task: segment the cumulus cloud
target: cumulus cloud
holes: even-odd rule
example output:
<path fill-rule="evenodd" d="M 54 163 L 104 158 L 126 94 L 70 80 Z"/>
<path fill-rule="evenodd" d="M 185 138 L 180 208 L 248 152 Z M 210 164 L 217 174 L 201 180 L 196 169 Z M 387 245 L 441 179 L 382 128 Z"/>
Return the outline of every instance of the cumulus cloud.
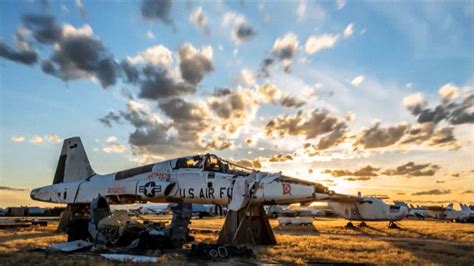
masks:
<path fill-rule="evenodd" d="M 448 102 L 458 97 L 459 95 L 459 88 L 452 83 L 450 83 L 443 85 L 439 90 L 439 94 L 441 98 L 444 103 Z"/>
<path fill-rule="evenodd" d="M 351 177 L 344 179 L 347 181 L 367 181 L 371 179 L 371 177 L 367 176 L 364 176 L 360 177 L 356 177 L 358 178 Z"/>
<path fill-rule="evenodd" d="M 346 137 L 347 125 L 346 121 L 331 115 L 326 109 L 316 109 L 304 115 L 301 111 L 293 116 L 279 116 L 269 121 L 265 126 L 265 134 L 269 137 L 273 137 L 282 138 L 288 136 L 302 136 L 306 139 L 314 139 L 320 137 L 318 143 L 315 147 L 322 150 L 335 146 L 342 142 Z"/>
<path fill-rule="evenodd" d="M 355 77 L 351 82 L 352 85 L 355 86 L 359 86 L 363 81 L 364 83 L 365 77 L 366 76 L 361 75 L 359 75 Z"/>
<path fill-rule="evenodd" d="M 202 6 L 199 7 L 192 11 L 189 17 L 190 22 L 203 31 L 204 33 L 209 34 L 209 30 L 208 21 L 207 17 L 204 12 Z"/>
<path fill-rule="evenodd" d="M 403 122 L 398 124 L 386 126 L 381 126 L 381 122 L 374 122 L 371 126 L 355 136 L 357 140 L 353 143 L 354 148 L 359 148 L 371 149 L 389 147 L 389 146 L 402 147 L 406 146 L 410 144 L 421 145 L 436 147 L 458 148 L 457 141 L 453 133 L 453 128 L 447 127 L 440 129 L 436 129 L 436 125 L 432 123 L 425 123 L 417 125 L 411 125 Z"/>
<path fill-rule="evenodd" d="M 138 96 L 145 99 L 154 100 L 179 96 L 194 94 L 196 90 L 196 87 L 189 83 L 178 80 L 170 74 L 168 70 L 164 70 L 158 67 L 155 67 L 151 65 L 147 65 L 143 70 L 144 78 L 141 82 Z"/>
<path fill-rule="evenodd" d="M 264 83 L 257 88 L 257 92 L 259 97 L 260 102 L 265 103 L 269 103 L 278 104 L 284 107 L 293 108 L 299 108 L 306 104 L 305 101 L 293 96 L 288 95 L 287 93 L 282 90 L 278 88 L 273 84 L 269 83 Z"/>
<path fill-rule="evenodd" d="M 136 55 L 131 57 L 127 57 L 128 62 L 134 65 L 137 64 L 152 64 L 152 65 L 168 67 L 173 63 L 172 52 L 168 49 L 162 45 L 157 45 L 152 47 L 148 48 Z"/>
<path fill-rule="evenodd" d="M 11 139 L 11 141 L 19 143 L 17 142 L 23 142 L 25 139 L 25 137 L 17 135 L 15 136 L 13 136 L 9 139 Z"/>
<path fill-rule="evenodd" d="M 294 108 L 299 108 L 306 104 L 306 102 L 295 97 L 290 96 L 286 96 L 281 99 L 280 104 L 285 107 Z"/>
<path fill-rule="evenodd" d="M 352 37 L 353 31 L 353 27 L 354 27 L 353 23 L 351 23 L 347 25 L 343 32 L 343 36 L 346 38 L 350 37 L 351 35 Z"/>
<path fill-rule="evenodd" d="M 114 143 L 109 145 L 108 145 L 102 148 L 102 150 L 106 153 L 124 153 L 127 149 L 124 145 L 116 143 Z"/>
<path fill-rule="evenodd" d="M 220 127 L 226 132 L 233 133 L 253 119 L 258 107 L 258 102 L 252 90 L 244 89 L 220 89 L 215 92 L 213 96 L 208 99 L 208 106 L 210 108 L 220 121 Z"/>
<path fill-rule="evenodd" d="M 170 14 L 172 5 L 172 0 L 144 0 L 142 1 L 141 10 L 142 17 L 149 20 L 158 20 L 166 24 L 173 24 L 173 20 L 170 18 Z"/>
<path fill-rule="evenodd" d="M 336 8 L 339 10 L 343 9 L 347 3 L 347 0 L 336 0 Z"/>
<path fill-rule="evenodd" d="M 61 27 L 56 25 L 54 17 L 47 15 L 24 15 L 23 22 L 26 28 L 31 31 L 34 38 L 39 44 L 43 44 L 52 45 L 54 49 L 51 58 L 42 62 L 42 70 L 47 74 L 55 76 L 64 80 L 85 79 L 96 79 L 104 88 L 115 84 L 118 75 L 117 64 L 111 55 L 103 45 L 100 39 L 93 36 L 92 28 L 88 25 L 78 28 L 66 24 Z"/>
<path fill-rule="evenodd" d="M 423 110 L 427 103 L 422 93 L 418 92 L 417 92 L 404 97 L 402 104 L 412 113 L 414 114 L 418 114 Z"/>
<path fill-rule="evenodd" d="M 474 190 L 467 190 L 463 192 L 461 193 L 463 194 L 474 194 Z"/>
<path fill-rule="evenodd" d="M 289 71 L 291 67 L 291 63 L 299 46 L 299 42 L 297 37 L 294 33 L 290 32 L 285 35 L 276 39 L 273 46 L 272 51 L 272 55 L 277 59 L 282 62 L 285 71 Z"/>
<path fill-rule="evenodd" d="M 101 123 L 109 127 L 112 127 L 112 122 L 119 123 L 120 123 L 121 119 L 121 116 L 117 113 L 114 111 L 110 111 L 108 114 L 103 117 L 98 119 Z"/>
<path fill-rule="evenodd" d="M 426 176 L 431 176 L 435 175 L 436 171 L 440 169 L 439 165 L 427 163 L 428 164 L 417 164 L 413 162 L 409 162 L 405 164 L 404 164 L 392 169 L 386 169 L 382 174 L 391 176 L 396 175 L 403 175 L 407 177 Z"/>
<path fill-rule="evenodd" d="M 76 0 L 75 3 L 76 7 L 78 10 L 82 18 L 85 18 L 86 14 L 86 9 L 84 5 L 81 0 Z"/>
<path fill-rule="evenodd" d="M 247 69 L 242 69 L 238 78 L 237 78 L 239 82 L 246 86 L 251 86 L 255 84 L 256 83 L 255 76 L 252 71 L 251 71 Z"/>
<path fill-rule="evenodd" d="M 316 53 L 321 50 L 333 47 L 339 39 L 339 35 L 337 34 L 321 34 L 323 35 L 314 36 L 310 36 L 307 40 L 305 46 L 305 50 L 308 54 L 312 54 Z"/>
<path fill-rule="evenodd" d="M 50 143 L 59 143 L 63 140 L 62 139 L 59 135 L 55 134 L 50 134 L 45 137 L 45 139 Z"/>
<path fill-rule="evenodd" d="M 30 140 L 30 143 L 36 144 L 40 144 L 44 142 L 44 138 L 38 135 L 34 135 Z"/>
<path fill-rule="evenodd" d="M 222 18 L 222 24 L 224 27 L 228 26 L 232 26 L 231 38 L 236 45 L 244 41 L 251 39 L 256 33 L 252 26 L 247 23 L 246 19 L 243 15 L 232 12 L 226 12 Z"/>
<path fill-rule="evenodd" d="M 442 86 L 439 90 L 439 94 L 441 98 L 441 103 L 433 108 L 426 108 L 427 102 L 425 101 L 419 101 L 418 104 L 404 105 L 417 119 L 418 123 L 424 123 L 429 122 L 437 124 L 443 120 L 450 124 L 455 125 L 474 123 L 474 95 L 471 90 L 467 90 L 463 96 L 462 99 L 455 101 L 459 97 L 460 89 L 452 83 L 449 83 Z M 413 95 L 409 95 L 404 99 L 409 99 L 413 97 Z"/>
<path fill-rule="evenodd" d="M 243 160 L 232 161 L 234 164 L 248 168 L 259 169 L 263 166 L 262 165 L 259 159 L 249 160 L 241 159 Z"/>
<path fill-rule="evenodd" d="M 180 65 L 179 65 L 181 73 L 182 78 L 192 84 L 196 84 L 200 82 L 206 74 L 210 73 L 213 69 L 212 61 L 213 53 L 212 47 L 210 46 L 203 47 L 200 51 L 196 49 L 189 43 L 185 43 L 180 47 L 179 51 Z"/>
<path fill-rule="evenodd" d="M 275 154 L 277 155 L 273 155 L 269 158 L 268 159 L 269 162 L 282 162 L 291 161 L 295 158 L 290 154 Z"/>
<path fill-rule="evenodd" d="M 361 177 L 373 177 L 378 175 L 377 171 L 378 172 L 381 168 L 377 168 L 370 166 L 372 165 L 368 165 L 366 166 L 356 170 L 342 170 L 338 169 L 332 170 L 328 169 L 323 171 L 322 173 L 326 174 L 330 174 L 334 177 L 350 176 Z"/>
<path fill-rule="evenodd" d="M 35 64 L 38 60 L 38 55 L 36 51 L 28 50 L 15 50 L 5 44 L 1 42 L 0 43 L 0 57 L 2 57 L 10 60 L 16 62 L 24 64 L 29 65 Z"/>
<path fill-rule="evenodd" d="M 442 195 L 451 194 L 451 190 L 447 189 L 449 190 L 431 189 L 433 190 L 422 191 L 416 192 L 411 194 L 414 196 L 431 195 Z"/>

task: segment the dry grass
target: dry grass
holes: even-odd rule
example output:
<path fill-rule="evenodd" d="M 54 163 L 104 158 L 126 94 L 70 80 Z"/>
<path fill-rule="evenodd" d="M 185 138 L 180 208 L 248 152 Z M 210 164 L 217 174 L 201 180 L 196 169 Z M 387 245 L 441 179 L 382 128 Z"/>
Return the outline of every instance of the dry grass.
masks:
<path fill-rule="evenodd" d="M 443 223 L 431 221 L 423 221 L 407 220 L 398 223 L 401 229 L 388 229 L 385 222 L 369 223 L 369 228 L 344 229 L 345 221 L 341 219 L 319 219 L 313 223 L 318 231 L 304 231 L 294 230 L 276 231 L 277 245 L 269 247 L 254 247 L 257 262 L 281 262 L 301 264 L 309 262 L 349 262 L 387 264 L 439 264 L 472 265 L 474 261 L 474 224 Z M 14 230 L 0 230 L 0 265 L 19 265 L 28 264 L 51 265 L 113 265 L 116 264 L 96 256 L 86 256 L 55 254 L 28 251 L 34 248 L 43 247 L 49 244 L 65 241 L 66 235 L 54 233 L 55 223 L 45 227 L 36 227 Z M 223 223 L 223 219 L 210 218 L 193 220 L 191 227 L 205 229 L 219 229 Z M 181 254 L 168 254 L 162 255 L 157 252 L 150 252 L 149 255 L 159 256 L 160 262 L 189 263 Z M 195 233 L 196 242 L 213 242 L 217 238 L 216 234 Z M 271 220 L 272 226 L 276 227 L 276 220 Z M 162 219 L 167 217 L 154 218 Z"/>

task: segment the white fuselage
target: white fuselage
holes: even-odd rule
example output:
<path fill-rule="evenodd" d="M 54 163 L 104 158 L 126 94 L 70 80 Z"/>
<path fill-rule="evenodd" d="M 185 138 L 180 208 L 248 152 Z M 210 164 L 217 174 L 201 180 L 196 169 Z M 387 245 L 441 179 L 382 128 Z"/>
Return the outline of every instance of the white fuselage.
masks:
<path fill-rule="evenodd" d="M 364 199 L 357 202 L 339 202 L 329 201 L 328 204 L 329 207 L 340 216 L 348 220 L 359 221 L 395 221 L 402 220 L 407 215 L 408 211 L 407 207 L 401 206 L 389 205 L 378 199 L 374 198 L 362 198 Z"/>
<path fill-rule="evenodd" d="M 111 203 L 127 204 L 137 202 L 180 202 L 204 204 L 214 204 L 227 205 L 232 197 L 234 179 L 240 177 L 235 174 L 218 172 L 206 171 L 201 168 L 182 168 L 176 169 L 176 160 L 170 160 L 154 164 L 149 171 L 133 175 L 133 169 L 106 175 L 95 175 L 87 179 L 69 182 L 60 183 L 35 189 L 31 193 L 31 199 L 48 202 L 72 204 L 89 203 L 99 195 L 107 197 Z M 252 201 L 267 204 L 288 204 L 296 202 L 307 202 L 327 198 L 326 194 L 317 193 L 315 184 L 304 181 L 299 182 L 294 179 L 284 177 L 280 174 L 258 173 L 259 179 Z"/>

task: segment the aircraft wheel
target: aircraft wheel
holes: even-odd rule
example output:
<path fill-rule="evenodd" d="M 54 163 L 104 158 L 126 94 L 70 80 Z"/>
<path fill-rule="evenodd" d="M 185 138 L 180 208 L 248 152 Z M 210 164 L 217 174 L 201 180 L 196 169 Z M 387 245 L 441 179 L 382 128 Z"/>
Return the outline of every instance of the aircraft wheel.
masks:
<path fill-rule="evenodd" d="M 392 222 L 390 222 L 388 227 L 391 229 L 399 229 L 398 225 L 396 223 Z"/>
<path fill-rule="evenodd" d="M 217 258 L 219 255 L 218 251 L 214 249 L 210 249 L 212 250 L 209 250 L 209 256 L 211 256 L 213 258 Z"/>
<path fill-rule="evenodd" d="M 229 254 L 227 248 L 225 246 L 221 246 L 219 247 L 218 248 L 218 252 L 220 257 L 225 258 L 227 258 Z"/>
<path fill-rule="evenodd" d="M 363 220 L 359 225 L 359 227 L 369 227 L 367 225 Z"/>
<path fill-rule="evenodd" d="M 345 227 L 345 228 L 349 228 L 350 229 L 354 228 L 354 224 L 353 226 L 352 222 L 348 222 Z"/>

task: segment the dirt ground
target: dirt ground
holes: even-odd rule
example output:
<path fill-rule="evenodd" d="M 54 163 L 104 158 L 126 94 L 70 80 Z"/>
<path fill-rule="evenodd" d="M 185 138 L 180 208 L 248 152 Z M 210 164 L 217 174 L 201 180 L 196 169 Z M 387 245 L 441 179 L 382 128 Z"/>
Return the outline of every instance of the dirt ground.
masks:
<path fill-rule="evenodd" d="M 397 223 L 401 229 L 389 229 L 386 222 L 378 222 L 368 223 L 369 227 L 363 228 L 345 229 L 346 220 L 322 218 L 314 220 L 315 229 L 311 228 L 286 227 L 282 229 L 277 226 L 277 221 L 272 219 L 271 223 L 274 229 L 278 244 L 270 247 L 252 247 L 257 256 L 250 261 L 234 259 L 229 262 L 285 263 L 302 264 L 306 263 L 339 262 L 378 264 L 429 264 L 474 265 L 474 224 L 464 224 L 429 221 L 405 220 Z M 40 248 L 53 243 L 66 241 L 66 235 L 55 233 L 56 223 L 51 223 L 46 227 L 36 227 L 0 230 L 0 265 L 22 265 L 26 264 L 49 265 L 116 265 L 116 263 L 93 255 L 71 255 L 34 251 L 35 248 Z M 218 237 L 216 233 L 202 232 L 203 228 L 219 230 L 225 220 L 218 218 L 192 219 L 191 229 L 198 229 L 194 233 L 197 242 L 213 242 Z M 184 255 L 170 253 L 165 255 L 156 251 L 146 254 L 158 257 L 160 262 L 167 263 L 188 264 L 196 261 L 186 259 Z M 148 217 L 154 220 L 168 219 L 170 217 L 158 217 Z"/>

